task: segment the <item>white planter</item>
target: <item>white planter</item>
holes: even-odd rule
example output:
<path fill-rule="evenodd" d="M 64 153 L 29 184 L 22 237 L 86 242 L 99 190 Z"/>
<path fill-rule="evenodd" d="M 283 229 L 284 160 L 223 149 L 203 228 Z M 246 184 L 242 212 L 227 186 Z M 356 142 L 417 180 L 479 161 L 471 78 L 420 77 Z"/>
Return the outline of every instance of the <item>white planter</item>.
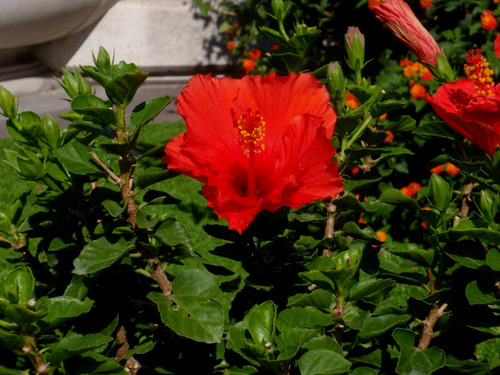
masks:
<path fill-rule="evenodd" d="M 71 69 L 75 66 L 92 64 L 92 52 L 97 53 L 99 46 L 105 47 L 110 54 L 114 53 L 116 62 L 123 60 L 135 63 L 146 71 L 157 72 L 165 75 L 176 74 L 188 74 L 205 69 L 218 70 L 227 66 L 228 56 L 222 44 L 222 38 L 213 19 L 209 21 L 202 17 L 193 1 L 183 0 L 119 0 L 95 26 L 69 38 L 61 39 L 37 47 L 36 54 L 39 60 L 53 69 L 64 67 Z"/>

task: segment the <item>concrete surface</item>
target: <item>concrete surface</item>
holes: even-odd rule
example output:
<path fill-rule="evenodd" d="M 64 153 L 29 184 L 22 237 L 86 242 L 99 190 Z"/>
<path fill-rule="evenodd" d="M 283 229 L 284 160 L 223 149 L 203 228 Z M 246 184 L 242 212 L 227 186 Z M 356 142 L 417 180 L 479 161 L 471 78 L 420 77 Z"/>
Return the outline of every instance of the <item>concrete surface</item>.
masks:
<path fill-rule="evenodd" d="M 19 111 L 32 111 L 38 114 L 42 117 L 47 113 L 54 117 L 61 127 L 65 126 L 69 123 L 57 116 L 70 110 L 70 103 L 66 100 L 68 96 L 55 79 L 47 77 L 31 77 L 1 82 L 1 84 L 14 94 L 19 105 Z M 150 77 L 142 87 L 138 91 L 133 101 L 128 107 L 130 111 L 141 102 L 162 96 L 169 95 L 175 100 L 164 109 L 155 120 L 156 122 L 171 121 L 175 121 L 181 119 L 176 110 L 176 97 L 187 83 L 190 77 Z M 0 115 L 0 138 L 9 137 L 5 127 L 6 119 Z M 96 93 L 99 97 L 106 99 L 103 88 L 95 86 Z"/>

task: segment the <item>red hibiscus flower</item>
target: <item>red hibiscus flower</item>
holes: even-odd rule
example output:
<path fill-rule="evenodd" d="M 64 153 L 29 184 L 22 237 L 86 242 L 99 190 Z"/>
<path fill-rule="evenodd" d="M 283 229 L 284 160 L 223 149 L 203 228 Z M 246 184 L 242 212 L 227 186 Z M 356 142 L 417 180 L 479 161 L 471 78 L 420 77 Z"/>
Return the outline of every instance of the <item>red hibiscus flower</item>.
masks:
<path fill-rule="evenodd" d="M 498 34 L 497 35 L 494 44 L 494 51 L 496 55 L 497 58 L 500 58 L 500 33 Z"/>
<path fill-rule="evenodd" d="M 376 17 L 417 56 L 421 60 L 437 68 L 437 54 L 444 56 L 438 45 L 430 33 L 426 30 L 408 5 L 402 0 L 370 0 L 368 5 Z"/>
<path fill-rule="evenodd" d="M 440 87 L 432 97 L 428 96 L 425 98 L 432 106 L 435 112 L 446 122 L 462 135 L 480 147 L 487 153 L 492 156 L 496 148 L 500 143 L 500 85 L 494 86 L 492 79 L 493 71 L 489 68 L 489 64 L 481 54 L 481 50 L 471 51 L 466 57 L 468 64 L 465 68 L 468 78 L 459 79 L 458 81 L 446 83 Z"/>
<path fill-rule="evenodd" d="M 204 183 L 203 194 L 219 217 L 227 219 L 230 228 L 242 233 L 253 220 L 258 212 L 265 210 L 273 212 L 284 206 L 295 208 L 318 199 L 334 198 L 343 188 L 336 164 L 331 161 L 335 153 L 330 140 L 333 134 L 336 115 L 330 104 L 328 91 L 310 74 L 292 74 L 283 78 L 272 73 L 268 76 L 245 76 L 241 80 L 229 78 L 216 79 L 209 76 L 195 75 L 178 98 L 178 110 L 186 122 L 186 132 L 172 140 L 165 149 L 168 168 L 188 175 Z"/>

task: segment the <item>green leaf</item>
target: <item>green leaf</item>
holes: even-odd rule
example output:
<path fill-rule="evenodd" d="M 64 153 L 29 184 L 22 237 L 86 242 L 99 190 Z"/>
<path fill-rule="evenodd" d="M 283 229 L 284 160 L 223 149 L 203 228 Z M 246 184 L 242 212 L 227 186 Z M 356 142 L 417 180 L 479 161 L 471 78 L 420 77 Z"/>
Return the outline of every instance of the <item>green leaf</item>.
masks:
<path fill-rule="evenodd" d="M 350 221 L 345 224 L 344 225 L 342 229 L 344 233 L 366 240 L 373 240 L 378 242 L 379 240 L 375 232 L 368 226 L 362 229 L 353 221 Z"/>
<path fill-rule="evenodd" d="M 50 298 L 44 295 L 38 302 L 37 307 L 38 309 L 43 307 L 47 309 L 49 313 L 41 320 L 49 326 L 47 327 L 53 328 L 62 323 L 70 319 L 80 316 L 89 312 L 93 306 L 93 302 L 91 299 L 87 298 L 80 300 L 76 298 L 67 296 L 54 297 Z"/>
<path fill-rule="evenodd" d="M 220 283 L 217 278 L 207 271 L 196 269 L 188 269 L 180 272 L 172 283 L 173 290 L 172 295 L 168 297 L 158 292 L 152 292 L 148 294 L 148 298 L 157 304 L 162 321 L 170 328 L 179 335 L 190 338 L 196 341 L 208 343 L 213 343 L 220 342 L 223 334 L 224 324 L 224 308 L 217 298 L 220 293 Z"/>
<path fill-rule="evenodd" d="M 371 115 L 374 117 L 378 117 L 382 115 L 395 110 L 400 109 L 404 107 L 408 104 L 406 100 L 387 99 L 374 105 L 371 110 Z"/>
<path fill-rule="evenodd" d="M 298 294 L 288 298 L 288 307 L 302 307 L 311 306 L 319 308 L 327 309 L 331 308 L 331 307 L 334 302 L 334 298 L 333 294 L 323 289 L 314 289 L 311 293 L 307 294 Z"/>
<path fill-rule="evenodd" d="M 486 258 L 487 265 L 490 267 L 495 271 L 500 271 L 500 252 L 497 248 L 493 248 L 488 251 Z"/>
<path fill-rule="evenodd" d="M 315 328 L 319 326 L 328 326 L 334 323 L 333 315 L 319 311 L 316 307 L 307 306 L 309 307 L 297 307 L 290 309 L 286 309 L 280 312 L 276 323 L 278 329 L 282 332 L 284 332 L 294 328 Z"/>
<path fill-rule="evenodd" d="M 370 280 L 365 280 L 358 283 L 352 286 L 350 290 L 350 298 L 349 296 L 350 301 L 354 301 L 368 297 L 373 294 L 384 290 L 390 287 L 394 284 L 394 281 L 387 279 L 368 279 Z"/>
<path fill-rule="evenodd" d="M 84 116 L 84 120 L 99 124 L 105 127 L 113 126 L 116 121 L 116 116 L 114 110 L 110 106 L 110 105 L 100 98 L 94 95 L 82 95 L 77 97 L 72 101 L 71 106 L 73 111 Z"/>
<path fill-rule="evenodd" d="M 54 364 L 81 353 L 84 353 L 101 347 L 112 341 L 113 337 L 106 336 L 99 334 L 89 334 L 85 335 L 75 334 L 71 334 L 73 335 L 64 337 L 51 346 L 51 352 L 48 358 L 50 362 Z"/>
<path fill-rule="evenodd" d="M 369 315 L 365 320 L 362 328 L 360 331 L 358 336 L 360 340 L 369 340 L 375 337 L 379 336 L 397 326 L 404 323 L 409 320 L 411 316 L 408 314 L 389 314 L 385 315 L 379 316 L 374 317 Z"/>
<path fill-rule="evenodd" d="M 411 206 L 415 206 L 417 205 L 415 201 L 404 194 L 398 189 L 392 188 L 385 188 L 382 192 L 379 199 L 382 202 L 396 205 Z"/>
<path fill-rule="evenodd" d="M 341 355 L 332 351 L 322 349 L 320 350 L 312 350 L 305 353 L 298 361 L 301 375 L 326 375 L 343 374 L 348 371 L 352 364 Z"/>
<path fill-rule="evenodd" d="M 126 105 L 130 103 L 135 95 L 138 89 L 144 82 L 147 78 L 149 74 L 140 70 L 135 64 L 128 64 L 122 61 L 116 66 L 116 76 L 110 81 L 105 84 L 104 88 L 109 99 L 116 105 Z"/>
<path fill-rule="evenodd" d="M 290 52 L 278 54 L 272 54 L 270 58 L 271 64 L 278 70 L 284 73 L 300 72 L 304 67 L 307 63 L 307 60 L 303 57 L 297 54 Z"/>
<path fill-rule="evenodd" d="M 106 237 L 102 237 L 85 246 L 81 253 L 73 262 L 75 268 L 73 272 L 79 275 L 93 273 L 101 270 L 110 266 L 128 253 L 129 249 L 126 240 L 121 236 L 117 242 L 111 242 Z"/>
<path fill-rule="evenodd" d="M 68 170 L 73 173 L 82 175 L 91 174 L 104 175 L 105 173 L 95 164 L 89 153 L 94 149 L 82 144 L 75 139 L 74 139 L 62 147 L 54 150 L 54 153 L 57 158 L 63 165 Z"/>
<path fill-rule="evenodd" d="M 165 192 L 151 189 L 147 191 L 143 198 L 143 201 L 148 203 L 149 204 L 156 204 L 160 205 L 165 204 L 174 204 L 182 202 L 178 199 L 173 197 L 169 194 Z"/>
<path fill-rule="evenodd" d="M 157 182 L 163 181 L 170 177 L 170 172 L 165 168 L 155 168 L 153 167 L 148 169 L 145 173 L 138 175 L 136 181 L 135 179 L 135 184 L 137 187 L 142 189 L 153 184 Z"/>
<path fill-rule="evenodd" d="M 12 304 L 27 304 L 34 296 L 35 281 L 31 269 L 28 267 L 17 267 L 8 273 L 5 279 L 0 286 L 3 291 L 0 295 L 3 294 Z"/>
<path fill-rule="evenodd" d="M 29 370 L 20 370 L 10 369 L 0 365 L 0 375 L 29 375 Z"/>
<path fill-rule="evenodd" d="M 277 306 L 271 301 L 266 301 L 250 312 L 248 320 L 248 329 L 255 343 L 264 343 L 273 342 L 276 329 L 276 316 Z"/>
<path fill-rule="evenodd" d="M 494 295 L 492 291 L 486 291 L 482 290 L 478 284 L 477 280 L 476 280 L 469 283 L 466 288 L 465 292 L 468 302 L 472 305 L 493 304 L 500 303 L 500 299 L 497 299 Z"/>
<path fill-rule="evenodd" d="M 114 217 L 118 217 L 125 211 L 126 207 L 127 206 L 122 206 L 116 202 L 111 200 L 103 200 L 102 204 L 106 209 L 111 216 Z"/>
<path fill-rule="evenodd" d="M 187 231 L 183 224 L 176 220 L 172 218 L 168 218 L 164 220 L 153 236 L 154 237 L 163 244 L 170 247 L 175 247 L 179 246 L 189 254 L 194 255 L 194 246 L 190 235 Z"/>
<path fill-rule="evenodd" d="M 4 308 L 3 313 L 7 319 L 15 323 L 19 326 L 24 327 L 43 318 L 47 313 L 47 309 L 42 307 L 37 308 L 37 311 L 33 311 L 24 306 L 14 304 L 10 304 Z"/>
<path fill-rule="evenodd" d="M 433 265 L 435 256 L 435 250 L 426 250 L 419 247 L 415 244 L 411 243 L 398 243 L 394 242 L 387 245 L 390 252 L 397 255 L 402 258 L 410 260 L 416 263 L 425 267 L 429 267 Z"/>
<path fill-rule="evenodd" d="M 406 329 L 396 329 L 392 335 L 400 348 L 400 354 L 396 370 L 397 374 L 403 375 L 418 374 L 429 374 L 445 366 L 446 355 L 445 352 L 439 348 L 433 347 L 425 350 L 421 350 L 415 347 L 415 333 Z"/>
<path fill-rule="evenodd" d="M 6 331 L 0 327 L 0 345 L 9 350 L 12 351 L 20 353 L 25 344 L 24 339 L 20 336 L 16 334 L 12 333 Z"/>
<path fill-rule="evenodd" d="M 422 124 L 416 129 L 412 132 L 417 136 L 424 139 L 433 139 L 440 138 L 450 140 L 455 140 L 456 136 L 454 132 L 445 122 L 441 121 L 436 121 L 434 122 L 429 122 Z"/>
<path fill-rule="evenodd" d="M 302 345 L 303 348 L 310 350 L 327 350 L 332 351 L 338 354 L 343 355 L 342 349 L 338 343 L 330 337 L 326 336 L 322 336 L 318 337 L 314 337 L 309 340 Z"/>
<path fill-rule="evenodd" d="M 358 367 L 353 370 L 350 373 L 349 371 L 349 375 L 376 375 L 379 373 L 373 369 L 368 367 L 362 366 L 363 367 Z"/>
<path fill-rule="evenodd" d="M 173 99 L 169 96 L 164 96 L 148 101 L 142 103 L 135 107 L 130 117 L 131 124 L 135 127 L 139 125 L 143 126 L 154 120 L 156 117 Z"/>
<path fill-rule="evenodd" d="M 64 366 L 66 373 L 73 375 L 87 375 L 91 374 L 116 375 L 128 375 L 129 373 L 124 370 L 124 366 L 118 362 L 101 354 L 90 351 L 88 351 L 77 356 L 74 356 L 64 362 Z"/>

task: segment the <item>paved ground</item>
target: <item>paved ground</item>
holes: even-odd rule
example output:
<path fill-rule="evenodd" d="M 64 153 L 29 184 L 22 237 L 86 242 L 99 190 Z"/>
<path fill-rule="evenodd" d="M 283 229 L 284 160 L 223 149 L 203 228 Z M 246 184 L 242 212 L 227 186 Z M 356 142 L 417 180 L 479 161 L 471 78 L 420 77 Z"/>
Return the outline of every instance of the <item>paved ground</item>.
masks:
<path fill-rule="evenodd" d="M 20 111 L 33 111 L 43 117 L 47 112 L 57 120 L 61 127 L 68 123 L 64 120 L 58 118 L 58 115 L 70 110 L 70 103 L 66 100 L 67 96 L 55 79 L 47 77 L 33 77 L 1 82 L 0 85 L 3 85 L 13 93 L 18 101 Z M 131 111 L 135 106 L 143 101 L 153 99 L 162 96 L 169 95 L 174 99 L 172 103 L 164 109 L 156 119 L 157 122 L 166 121 L 174 121 L 182 118 L 177 114 L 175 106 L 176 102 L 175 97 L 181 92 L 183 87 L 187 84 L 189 77 L 150 77 L 137 93 L 133 101 L 129 107 Z M 9 137 L 5 125 L 6 119 L 0 115 L 0 138 Z M 102 89 L 95 91 L 97 95 L 105 99 Z"/>

